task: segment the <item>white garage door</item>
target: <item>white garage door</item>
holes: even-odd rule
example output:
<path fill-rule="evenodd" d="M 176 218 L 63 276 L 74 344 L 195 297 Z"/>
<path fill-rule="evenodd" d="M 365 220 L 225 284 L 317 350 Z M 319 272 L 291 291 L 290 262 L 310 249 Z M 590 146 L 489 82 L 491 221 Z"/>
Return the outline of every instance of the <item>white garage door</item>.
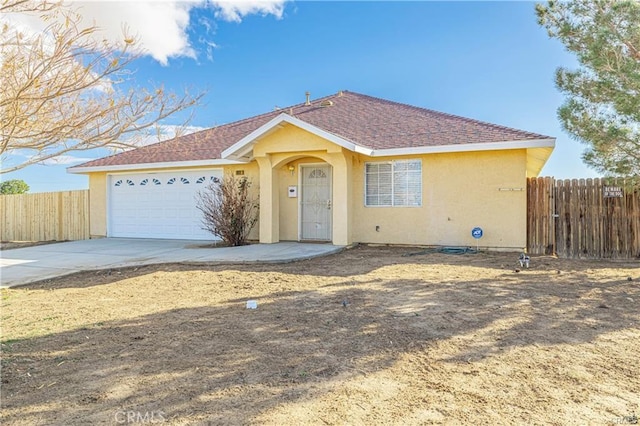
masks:
<path fill-rule="evenodd" d="M 219 182 L 223 175 L 222 170 L 132 174 L 124 175 L 111 175 L 109 181 L 109 236 L 114 237 L 181 239 L 191 239 L 212 240 L 217 238 L 202 229 L 201 213 L 196 207 L 196 194 L 212 183 Z"/>

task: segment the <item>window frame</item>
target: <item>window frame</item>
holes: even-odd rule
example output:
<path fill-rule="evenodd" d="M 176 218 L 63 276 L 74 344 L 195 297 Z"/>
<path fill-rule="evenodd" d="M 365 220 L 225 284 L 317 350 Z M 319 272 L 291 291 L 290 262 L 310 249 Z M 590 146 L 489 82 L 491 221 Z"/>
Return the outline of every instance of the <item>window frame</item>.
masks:
<path fill-rule="evenodd" d="M 363 171 L 364 175 L 364 189 L 363 198 L 364 206 L 368 208 L 374 208 L 378 207 L 383 208 L 420 208 L 424 205 L 422 201 L 423 195 L 423 184 L 422 163 L 422 159 L 415 159 L 391 160 L 383 161 L 365 162 Z M 395 191 L 396 187 L 395 174 L 396 174 L 395 167 L 396 163 L 418 163 L 420 167 L 419 168 L 419 188 L 418 192 L 419 202 L 418 204 L 395 204 Z M 367 200 L 368 180 L 367 165 L 387 164 L 391 166 L 391 204 L 368 204 Z M 378 192 L 379 190 L 379 181 L 378 183 Z"/>

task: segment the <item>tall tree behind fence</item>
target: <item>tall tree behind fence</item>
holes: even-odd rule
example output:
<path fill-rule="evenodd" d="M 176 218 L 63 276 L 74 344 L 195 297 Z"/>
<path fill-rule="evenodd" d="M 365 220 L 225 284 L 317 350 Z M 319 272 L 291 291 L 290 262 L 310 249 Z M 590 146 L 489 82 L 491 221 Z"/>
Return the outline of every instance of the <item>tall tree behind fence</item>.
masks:
<path fill-rule="evenodd" d="M 527 187 L 528 198 L 527 248 L 530 254 L 556 254 L 561 257 L 574 258 L 640 258 L 640 190 L 631 186 L 623 179 L 586 179 L 558 180 L 548 177 L 543 178 L 529 178 Z"/>
<path fill-rule="evenodd" d="M 0 236 L 3 241 L 51 241 L 80 240 L 89 238 L 89 191 L 85 190 L 11 195 L 0 195 L 0 217 L 1 223 Z"/>

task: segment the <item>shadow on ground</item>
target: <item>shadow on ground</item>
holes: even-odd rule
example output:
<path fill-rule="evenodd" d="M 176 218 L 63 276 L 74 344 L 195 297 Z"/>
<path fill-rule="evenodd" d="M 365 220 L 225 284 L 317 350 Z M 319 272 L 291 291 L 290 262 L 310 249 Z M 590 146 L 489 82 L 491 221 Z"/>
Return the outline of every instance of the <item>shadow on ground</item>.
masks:
<path fill-rule="evenodd" d="M 404 262 L 417 268 L 421 263 L 419 256 L 400 258 L 412 249 L 380 249 L 375 258 L 366 249 L 292 265 L 262 265 L 234 267 L 238 274 L 261 271 L 338 277 L 337 281 L 314 289 L 275 291 L 255 310 L 244 309 L 245 297 L 231 297 L 215 305 L 172 309 L 127 320 L 89 323 L 84 328 L 5 343 L 2 362 L 3 424 L 61 424 L 116 423 L 121 412 L 162 413 L 163 419 L 179 422 L 206 421 L 215 424 L 248 424 L 281 404 L 312 399 L 326 393 L 329 385 L 392 367 L 405 353 L 426 352 L 436 343 L 457 337 L 465 341 L 440 363 L 467 363 L 498 355 L 513 348 L 535 345 L 582 344 L 606 333 L 640 325 L 640 315 L 637 310 L 638 286 L 620 278 L 593 283 L 588 271 L 549 273 L 557 264 L 543 270 L 517 274 L 493 259 L 490 267 L 498 271 L 495 279 L 462 280 L 455 277 L 422 276 L 419 269 L 413 278 L 367 278 L 367 273 Z M 78 288 L 109 284 L 156 270 L 195 270 L 190 267 L 172 265 L 85 274 L 83 280 L 68 281 L 68 277 L 11 291 Z M 487 258 L 437 255 L 436 264 L 480 266 Z M 323 423 L 322 412 L 309 413 L 311 422 Z M 227 270 L 229 266 L 210 267 L 210 270 Z"/>

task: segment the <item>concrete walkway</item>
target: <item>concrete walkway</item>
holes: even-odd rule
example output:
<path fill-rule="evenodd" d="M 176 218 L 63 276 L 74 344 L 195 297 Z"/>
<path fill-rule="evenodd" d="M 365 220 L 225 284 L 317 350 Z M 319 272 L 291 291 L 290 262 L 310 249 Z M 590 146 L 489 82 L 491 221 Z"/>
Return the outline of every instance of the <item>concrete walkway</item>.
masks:
<path fill-rule="evenodd" d="M 194 262 L 213 263 L 283 263 L 323 256 L 341 251 L 344 247 L 327 244 L 308 244 L 292 242 L 285 242 L 274 244 L 259 244 L 237 247 L 203 248 L 197 247 L 212 243 L 205 241 L 163 240 L 117 238 L 105 238 L 43 245 L 0 252 L 0 287 L 5 288 L 62 276 L 81 271 L 164 263 Z"/>

